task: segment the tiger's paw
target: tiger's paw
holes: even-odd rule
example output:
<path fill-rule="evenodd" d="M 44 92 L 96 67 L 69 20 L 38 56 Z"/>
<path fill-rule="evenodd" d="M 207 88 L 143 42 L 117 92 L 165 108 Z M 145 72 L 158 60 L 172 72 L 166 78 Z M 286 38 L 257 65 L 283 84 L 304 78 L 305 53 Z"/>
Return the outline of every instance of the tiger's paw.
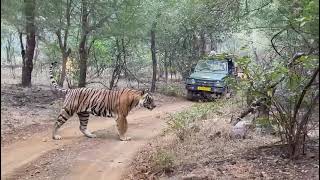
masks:
<path fill-rule="evenodd" d="M 86 134 L 87 137 L 92 138 L 96 138 L 97 136 L 95 134 L 89 133 L 91 134 Z"/>
<path fill-rule="evenodd" d="M 52 138 L 55 140 L 61 140 L 63 138 L 59 135 L 54 135 Z"/>
<path fill-rule="evenodd" d="M 130 141 L 131 139 L 131 137 L 120 137 L 120 140 L 123 141 Z"/>
<path fill-rule="evenodd" d="M 91 133 L 91 132 L 86 129 L 87 130 L 81 130 L 80 128 L 81 131 L 86 137 L 91 138 L 96 138 L 97 136 L 96 135 Z"/>

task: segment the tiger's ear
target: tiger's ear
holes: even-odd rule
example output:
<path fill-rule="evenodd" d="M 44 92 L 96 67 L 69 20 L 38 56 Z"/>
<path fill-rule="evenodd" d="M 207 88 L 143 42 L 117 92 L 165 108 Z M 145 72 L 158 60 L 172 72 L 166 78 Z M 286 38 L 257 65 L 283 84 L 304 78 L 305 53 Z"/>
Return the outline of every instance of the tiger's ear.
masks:
<path fill-rule="evenodd" d="M 144 89 L 140 91 L 142 92 L 141 95 L 143 95 L 149 92 L 149 89 Z"/>

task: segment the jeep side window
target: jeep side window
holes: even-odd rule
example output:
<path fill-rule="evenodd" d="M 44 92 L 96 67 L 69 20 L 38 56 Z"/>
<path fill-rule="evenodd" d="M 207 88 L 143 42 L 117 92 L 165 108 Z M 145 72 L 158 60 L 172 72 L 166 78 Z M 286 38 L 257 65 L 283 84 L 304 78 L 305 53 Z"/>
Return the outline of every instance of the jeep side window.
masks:
<path fill-rule="evenodd" d="M 232 61 L 233 60 L 228 60 L 228 73 L 231 74 L 232 74 L 233 68 L 234 70 L 234 65 Z"/>

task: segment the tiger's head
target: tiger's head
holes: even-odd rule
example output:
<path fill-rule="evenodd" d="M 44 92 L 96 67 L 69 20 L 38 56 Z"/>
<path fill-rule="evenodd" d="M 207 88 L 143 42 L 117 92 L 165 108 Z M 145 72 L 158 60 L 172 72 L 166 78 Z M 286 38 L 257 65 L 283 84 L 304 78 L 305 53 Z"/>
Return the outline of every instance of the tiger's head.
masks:
<path fill-rule="evenodd" d="M 149 90 L 143 90 L 142 92 L 142 96 L 140 100 L 139 101 L 139 105 L 140 107 L 144 107 L 150 110 L 153 110 L 156 106 L 154 102 L 154 98 L 152 96 L 148 91 Z"/>

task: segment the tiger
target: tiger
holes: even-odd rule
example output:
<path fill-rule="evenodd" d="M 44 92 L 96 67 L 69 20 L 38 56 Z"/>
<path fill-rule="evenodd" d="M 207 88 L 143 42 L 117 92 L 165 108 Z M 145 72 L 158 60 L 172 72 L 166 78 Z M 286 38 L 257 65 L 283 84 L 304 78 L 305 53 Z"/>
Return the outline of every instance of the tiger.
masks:
<path fill-rule="evenodd" d="M 65 89 L 59 86 L 53 76 L 53 67 L 56 63 L 52 63 L 50 67 L 49 72 L 51 84 L 54 88 L 57 91 L 65 94 L 64 102 L 59 114 L 54 124 L 52 136 L 53 140 L 58 140 L 63 139 L 57 132 L 60 127 L 70 118 L 76 113 L 79 119 L 80 123 L 79 129 L 85 136 L 89 138 L 93 138 L 98 137 L 87 129 L 90 114 L 98 116 L 107 117 L 116 117 L 116 126 L 118 131 L 119 139 L 122 141 L 126 141 L 131 140 L 131 137 L 125 136 L 128 126 L 127 118 L 128 114 L 133 108 L 138 106 L 146 108 L 152 110 L 156 107 L 153 96 L 149 92 L 148 90 L 137 90 L 126 88 L 115 90 L 91 88 L 85 88 Z"/>

